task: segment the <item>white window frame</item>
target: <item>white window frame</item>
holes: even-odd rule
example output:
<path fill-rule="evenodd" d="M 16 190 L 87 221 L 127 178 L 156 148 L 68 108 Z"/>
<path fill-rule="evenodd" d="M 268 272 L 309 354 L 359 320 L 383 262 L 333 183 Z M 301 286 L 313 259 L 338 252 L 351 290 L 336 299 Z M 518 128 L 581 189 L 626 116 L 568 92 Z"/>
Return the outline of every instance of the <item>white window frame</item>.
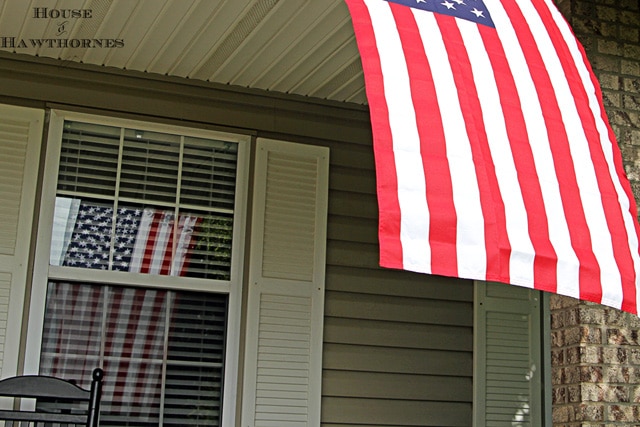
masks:
<path fill-rule="evenodd" d="M 247 202 L 249 175 L 249 159 L 251 136 L 193 128 L 58 110 L 51 110 L 49 126 L 36 247 L 33 279 L 30 300 L 24 369 L 25 374 L 38 374 L 42 340 L 47 286 L 49 280 L 63 280 L 80 281 L 85 283 L 114 284 L 191 291 L 217 292 L 228 294 L 227 334 L 224 377 L 224 395 L 222 405 L 222 426 L 235 426 L 240 355 L 243 271 Z M 214 139 L 238 143 L 238 157 L 235 199 L 233 236 L 230 281 L 180 277 L 180 287 L 176 286 L 176 277 L 133 273 L 124 273 L 49 265 L 54 211 L 63 127 L 65 120 L 102 125 L 122 127 L 208 139 Z"/>

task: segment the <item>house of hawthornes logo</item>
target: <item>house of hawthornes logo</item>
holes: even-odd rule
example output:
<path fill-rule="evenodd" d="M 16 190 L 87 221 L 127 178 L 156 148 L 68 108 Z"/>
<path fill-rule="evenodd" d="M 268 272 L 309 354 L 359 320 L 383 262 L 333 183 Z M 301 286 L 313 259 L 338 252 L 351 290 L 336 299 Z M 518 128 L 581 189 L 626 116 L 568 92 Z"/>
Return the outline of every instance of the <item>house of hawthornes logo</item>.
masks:
<path fill-rule="evenodd" d="M 78 38 L 68 37 L 70 28 L 78 20 L 85 20 L 94 19 L 94 13 L 92 9 L 60 9 L 44 7 L 33 7 L 28 18 L 33 19 L 47 19 L 53 21 L 54 25 L 55 33 L 52 37 L 40 38 L 26 38 L 15 36 L 0 34 L 0 49 L 5 49 L 52 48 L 65 49 L 65 48 L 90 49 L 97 49 L 104 48 L 109 49 L 118 48 L 122 48 L 126 45 L 124 39 L 118 38 Z"/>

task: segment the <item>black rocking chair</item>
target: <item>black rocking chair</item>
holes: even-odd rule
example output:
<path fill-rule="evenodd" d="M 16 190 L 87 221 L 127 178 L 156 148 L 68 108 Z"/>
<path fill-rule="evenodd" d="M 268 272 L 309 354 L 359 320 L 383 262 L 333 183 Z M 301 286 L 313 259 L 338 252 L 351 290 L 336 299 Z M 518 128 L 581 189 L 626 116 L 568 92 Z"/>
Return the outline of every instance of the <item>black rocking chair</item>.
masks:
<path fill-rule="evenodd" d="M 0 396 L 36 399 L 36 410 L 0 410 L 0 420 L 26 422 L 13 425 L 43 426 L 52 424 L 69 426 L 76 425 L 91 427 L 97 427 L 99 423 L 99 409 L 102 387 L 103 372 L 99 367 L 93 371 L 90 391 L 84 389 L 68 381 L 56 377 L 35 375 L 28 375 L 12 377 L 0 381 Z M 78 402 L 82 403 L 81 411 L 77 411 L 78 406 L 69 406 Z"/>

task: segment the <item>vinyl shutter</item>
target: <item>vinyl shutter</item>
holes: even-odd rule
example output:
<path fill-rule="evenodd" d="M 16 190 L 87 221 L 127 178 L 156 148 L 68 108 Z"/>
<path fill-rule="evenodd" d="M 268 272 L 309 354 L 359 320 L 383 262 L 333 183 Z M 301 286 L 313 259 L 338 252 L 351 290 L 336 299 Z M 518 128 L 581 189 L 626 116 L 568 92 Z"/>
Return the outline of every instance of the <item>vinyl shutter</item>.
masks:
<path fill-rule="evenodd" d="M 22 311 L 24 304 L 24 299 L 34 207 L 40 148 L 44 117 L 44 112 L 40 110 L 4 105 L 0 105 L 0 371 L 3 378 L 17 373 L 18 353 L 22 324 Z"/>
<path fill-rule="evenodd" d="M 258 138 L 257 145 L 248 300 L 247 333 L 243 398 L 243 426 L 280 427 L 320 426 L 322 334 L 323 318 L 329 152 L 327 148 L 308 146 Z"/>
<path fill-rule="evenodd" d="M 501 284 L 478 282 L 476 286 L 475 312 L 474 427 L 498 427 L 505 426 L 538 427 L 543 425 L 543 392 L 542 381 L 544 370 L 541 342 L 541 294 L 537 291 L 515 286 Z"/>

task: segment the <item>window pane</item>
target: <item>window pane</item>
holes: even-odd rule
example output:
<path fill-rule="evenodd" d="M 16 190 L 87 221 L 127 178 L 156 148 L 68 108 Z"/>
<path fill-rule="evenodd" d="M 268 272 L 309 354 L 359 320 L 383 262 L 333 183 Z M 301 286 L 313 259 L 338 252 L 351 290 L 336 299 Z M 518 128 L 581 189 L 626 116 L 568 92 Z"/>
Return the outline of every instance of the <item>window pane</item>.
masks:
<path fill-rule="evenodd" d="M 232 240 L 233 236 L 233 216 L 229 214 L 209 214 L 198 218 L 197 224 L 193 231 L 190 241 L 189 249 L 185 256 L 185 264 L 181 270 L 183 276 L 223 280 L 230 280 Z"/>
<path fill-rule="evenodd" d="M 230 280 L 238 143 L 75 122 L 65 122 L 51 248 L 50 265 L 223 280 Z"/>
<path fill-rule="evenodd" d="M 180 200 L 182 204 L 204 207 L 216 208 L 218 210 L 232 212 L 234 208 L 236 172 L 238 146 L 234 143 L 193 138 L 185 138 L 185 146 L 183 159 L 181 179 L 182 179 Z"/>
<path fill-rule="evenodd" d="M 88 193 L 111 197 L 115 195 L 120 139 L 120 129 L 114 127 L 71 122 L 65 122 L 62 141 L 57 191 L 68 193 Z"/>
<path fill-rule="evenodd" d="M 180 161 L 180 137 L 173 135 L 161 134 L 147 131 L 143 132 L 126 129 L 124 142 L 122 162 L 122 169 L 120 181 L 119 197 L 131 198 L 142 201 L 153 201 L 173 204 L 176 202 L 178 183 L 178 176 Z"/>
<path fill-rule="evenodd" d="M 203 215 L 197 212 L 184 212 L 179 215 L 179 220 L 176 225 L 174 211 L 131 205 L 118 207 L 115 214 L 111 204 L 89 199 L 76 199 L 57 197 L 55 210 L 50 261 L 52 265 L 152 274 L 171 275 L 223 280 L 230 280 L 233 216 L 221 214 Z M 114 218 L 117 224 L 113 228 Z M 115 231 L 115 239 L 111 238 Z"/>
<path fill-rule="evenodd" d="M 227 295 L 185 292 L 51 282 L 48 288 L 41 360 L 41 373 L 75 380 L 79 386 L 89 388 L 92 369 L 99 366 L 105 371 L 101 417 L 101 426 L 139 426 L 182 425 L 219 426 L 221 404 L 225 331 L 226 327 Z"/>

